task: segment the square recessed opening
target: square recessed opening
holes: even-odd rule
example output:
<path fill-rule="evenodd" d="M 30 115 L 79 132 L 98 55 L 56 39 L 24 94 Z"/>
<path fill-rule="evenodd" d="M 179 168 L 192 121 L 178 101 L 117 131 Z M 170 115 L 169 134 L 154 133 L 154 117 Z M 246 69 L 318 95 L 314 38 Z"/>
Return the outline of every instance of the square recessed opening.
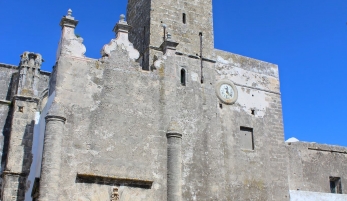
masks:
<path fill-rule="evenodd" d="M 329 179 L 330 183 L 330 187 L 331 193 L 340 194 L 342 194 L 342 190 L 341 179 L 340 177 L 331 177 L 330 175 Z"/>
<path fill-rule="evenodd" d="M 19 106 L 18 109 L 19 112 L 24 112 L 24 107 L 23 106 Z"/>
<path fill-rule="evenodd" d="M 254 150 L 254 143 L 253 128 L 245 127 L 240 127 L 239 137 L 240 141 L 240 145 L 241 149 L 248 150 Z"/>

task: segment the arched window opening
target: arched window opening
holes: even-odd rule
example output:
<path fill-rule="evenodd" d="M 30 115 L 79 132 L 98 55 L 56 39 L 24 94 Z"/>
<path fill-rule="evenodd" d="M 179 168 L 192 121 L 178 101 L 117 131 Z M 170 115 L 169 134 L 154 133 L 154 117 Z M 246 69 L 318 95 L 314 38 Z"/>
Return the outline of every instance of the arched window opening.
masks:
<path fill-rule="evenodd" d="M 186 86 L 186 71 L 183 67 L 181 70 L 180 76 L 181 78 L 181 84 L 184 86 Z"/>
<path fill-rule="evenodd" d="M 182 20 L 183 18 L 183 23 L 186 24 L 186 15 L 187 14 L 183 13 L 183 17 Z"/>

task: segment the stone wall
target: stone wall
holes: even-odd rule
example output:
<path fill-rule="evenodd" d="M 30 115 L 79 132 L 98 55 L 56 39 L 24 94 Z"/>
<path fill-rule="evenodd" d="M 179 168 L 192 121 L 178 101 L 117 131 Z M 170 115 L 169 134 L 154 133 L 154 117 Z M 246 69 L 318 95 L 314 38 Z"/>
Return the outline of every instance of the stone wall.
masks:
<path fill-rule="evenodd" d="M 212 14 L 210 1 L 205 5 L 196 2 L 167 2 L 151 1 L 150 57 L 149 62 L 151 69 L 142 70 L 136 52 L 128 41 L 127 24 L 121 18 L 117 37 L 103 47 L 103 58 L 96 60 L 75 53 L 83 44 L 68 43 L 75 38 L 69 38 L 63 34 L 60 49 L 71 51 L 61 52 L 52 79 L 55 83 L 51 89 L 56 92 L 55 103 L 60 105 L 65 111 L 66 122 L 64 126 L 65 131 L 62 140 L 61 156 L 55 157 L 42 165 L 43 175 L 50 175 L 49 169 L 56 163 L 61 163 L 60 174 L 52 179 L 44 178 L 40 181 L 50 186 L 62 186 L 59 200 L 94 200 L 98 198 L 107 199 L 117 195 L 123 200 L 274 200 L 289 200 L 286 152 L 283 148 L 284 142 L 280 92 L 279 87 L 278 66 L 218 50 L 208 52 L 211 57 L 215 55 L 217 60 L 201 58 L 191 53 L 199 50 L 199 25 L 206 25 L 206 29 L 212 32 L 211 19 L 207 17 Z M 224 79 L 235 83 L 239 96 L 235 103 L 230 105 L 224 104 L 216 96 L 216 86 Z M 141 13 L 147 13 L 147 1 L 130 2 L 128 9 L 128 20 L 136 21 Z M 174 27 L 174 38 L 162 44 L 160 33 L 160 17 L 166 18 L 168 27 Z M 241 134 L 244 127 L 252 131 L 252 150 L 241 148 L 243 138 Z M 183 9 L 187 14 L 187 35 L 176 25 Z M 142 36 L 135 31 L 131 39 L 137 47 L 141 47 Z M 207 15 L 200 18 L 201 24 L 191 24 L 189 17 L 199 14 Z M 213 34 L 206 34 L 206 47 L 213 48 Z M 73 34 L 73 26 L 65 26 L 62 30 L 69 29 L 69 34 Z M 183 69 L 185 73 L 185 84 L 181 83 L 181 73 Z M 167 133 L 174 136 L 181 139 L 167 139 Z M 205 82 L 201 83 L 201 63 Z M 72 23 L 74 19 L 70 13 L 66 18 L 73 19 L 65 23 Z M 53 144 L 54 138 L 49 138 L 47 143 Z M 54 136 L 54 130 L 49 130 L 50 135 Z M 49 197 L 45 188 L 40 188 Z"/>
<path fill-rule="evenodd" d="M 177 55 L 173 52 L 162 53 L 157 51 L 158 58 L 153 71 L 143 71 L 139 64 L 130 59 L 126 50 L 115 49 L 107 59 L 99 60 L 62 56 L 57 64 L 56 96 L 55 101 L 62 105 L 66 113 L 65 133 L 62 144 L 62 172 L 59 182 L 62 187 L 61 200 L 92 200 L 97 196 L 112 197 L 112 189 L 117 186 L 122 200 L 166 200 L 166 175 L 168 158 L 166 133 L 171 123 L 176 122 L 182 135 L 182 200 L 289 200 L 287 173 L 287 162 L 284 141 L 277 66 L 237 55 L 216 51 L 219 58 L 217 63 L 204 61 L 205 83 L 200 83 L 199 74 L 200 60 L 184 55 Z M 232 80 L 237 86 L 239 97 L 235 105 L 221 105 L 216 95 L 215 86 L 222 79 Z M 254 150 L 243 150 L 240 146 L 239 130 L 242 126 L 252 128 L 254 133 Z M 139 181 L 154 181 L 149 189 L 141 187 L 135 188 L 118 180 Z M 182 68 L 186 69 L 187 76 L 185 87 L 180 83 L 180 72 Z"/>
<path fill-rule="evenodd" d="M 129 40 L 133 43 L 135 48 L 140 51 L 141 55 L 143 55 L 147 50 L 148 52 L 148 47 L 150 42 L 149 37 L 150 39 L 150 19 L 151 5 L 151 1 L 149 0 L 130 0 L 128 1 L 127 12 L 127 18 L 128 24 L 132 26 L 132 30 L 130 32 L 129 36 Z"/>
<path fill-rule="evenodd" d="M 202 49 L 204 58 L 213 58 L 214 39 L 213 30 L 212 5 L 212 0 L 204 1 L 168 0 L 164 1 L 154 0 L 146 0 L 136 1 L 130 0 L 127 9 L 127 19 L 129 24 L 134 27 L 130 34 L 130 41 L 134 43 L 135 48 L 139 50 L 142 56 L 140 59 L 144 70 L 150 70 L 157 57 L 156 53 L 150 49 L 158 49 L 164 40 L 164 31 L 163 24 L 166 24 L 166 33 L 170 33 L 175 41 L 179 42 L 180 44 L 177 48 L 179 53 L 199 58 L 200 52 L 200 38 L 199 34 L 202 33 Z M 185 13 L 186 23 L 183 22 L 183 15 Z"/>
<path fill-rule="evenodd" d="M 0 64 L 0 133 L 2 134 L 0 137 L 0 150 L 1 156 L 7 153 L 3 153 L 4 139 L 8 140 L 6 136 L 10 135 L 9 134 L 9 129 L 8 125 L 10 122 L 10 118 L 11 114 L 9 110 L 11 102 L 10 101 L 12 96 L 12 89 L 11 91 L 12 85 L 13 73 L 14 73 L 18 72 L 18 68 L 16 66 L 5 64 Z M 3 170 L 4 166 L 3 162 L 1 170 Z"/>
<path fill-rule="evenodd" d="M 314 192 L 329 193 L 331 192 L 330 185 L 330 177 L 341 177 L 342 193 L 347 194 L 346 185 L 347 187 L 347 148 L 345 147 L 303 142 L 287 142 L 286 147 L 289 158 L 288 174 L 289 180 L 289 190 L 309 191 Z"/>
<path fill-rule="evenodd" d="M 17 88 L 19 81 L 19 70 L 16 66 L 0 64 L 0 69 L 0 97 L 0 130 L 2 134 L 0 137 L 0 146 L 2 157 L 1 168 L 2 178 L 4 181 L 2 198 L 5 200 L 15 198 L 19 200 L 24 200 L 24 195 L 27 183 L 26 177 L 29 172 L 32 159 L 31 147 L 32 145 L 33 129 L 35 112 L 40 110 L 38 106 L 41 102 L 45 97 L 43 91 L 48 88 L 48 82 L 50 73 L 40 71 L 39 78 L 37 85 L 38 96 L 32 97 L 22 97 L 17 94 Z"/>
<path fill-rule="evenodd" d="M 167 32 L 171 33 L 174 40 L 180 43 L 177 49 L 178 52 L 180 52 L 191 55 L 200 55 L 200 40 L 199 33 L 203 33 L 203 44 L 204 56 L 208 58 L 212 57 L 214 45 L 213 23 L 212 10 L 212 0 L 164 0 L 166 1 L 158 0 L 151 0 L 151 25 L 150 46 L 159 47 L 163 41 L 163 28 L 161 25 L 163 21 L 167 26 Z M 186 24 L 183 23 L 183 13 L 186 13 Z"/>
<path fill-rule="evenodd" d="M 226 184 L 229 194 L 228 200 L 289 200 L 287 180 L 287 158 L 284 148 L 284 140 L 281 99 L 278 72 L 278 68 L 276 65 L 234 54 L 216 50 L 216 80 L 227 79 L 233 81 L 238 90 L 238 99 L 234 105 L 228 106 L 224 106 L 218 109 L 221 125 L 221 131 L 223 135 Z M 246 149 L 242 146 L 244 139 L 244 135 L 240 130 L 245 128 L 252 129 L 253 133 L 253 142 L 254 150 Z"/>

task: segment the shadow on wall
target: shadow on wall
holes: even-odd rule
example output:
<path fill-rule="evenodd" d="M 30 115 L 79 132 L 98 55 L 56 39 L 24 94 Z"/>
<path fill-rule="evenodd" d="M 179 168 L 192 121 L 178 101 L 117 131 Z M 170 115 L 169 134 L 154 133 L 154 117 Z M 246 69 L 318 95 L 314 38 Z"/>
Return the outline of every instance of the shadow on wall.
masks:
<path fill-rule="evenodd" d="M 16 189 L 22 189 L 24 190 L 17 191 L 17 198 L 24 198 L 26 188 L 27 178 L 30 166 L 32 162 L 32 156 L 31 147 L 33 140 L 33 130 L 35 123 L 34 119 L 33 121 L 32 119 L 31 123 L 27 124 L 24 131 L 23 140 L 21 146 L 24 147 L 24 152 L 22 164 L 23 169 L 21 175 L 18 175 L 18 188 Z M 13 111 L 13 107 L 11 105 L 10 107 L 6 121 L 3 131 L 4 144 L 3 149 L 3 154 L 1 160 L 1 172 L 5 170 L 6 165 L 7 161 L 7 156 L 9 149 L 9 144 L 11 129 Z"/>
<path fill-rule="evenodd" d="M 13 73 L 11 77 L 7 92 L 6 99 L 6 100 L 11 101 L 12 98 L 15 92 L 14 88 L 18 88 L 14 85 L 16 85 L 18 78 L 18 71 L 17 73 Z"/>

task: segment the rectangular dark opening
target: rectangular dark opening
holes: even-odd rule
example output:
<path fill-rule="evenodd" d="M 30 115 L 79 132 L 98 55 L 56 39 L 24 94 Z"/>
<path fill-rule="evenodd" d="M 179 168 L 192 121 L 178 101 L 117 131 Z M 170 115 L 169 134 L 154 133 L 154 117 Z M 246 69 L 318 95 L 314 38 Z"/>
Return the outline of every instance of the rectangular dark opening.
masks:
<path fill-rule="evenodd" d="M 182 86 L 186 86 L 186 72 L 184 68 L 182 68 L 181 71 L 180 75 L 181 79 L 179 80 L 181 80 L 181 84 Z"/>
<path fill-rule="evenodd" d="M 183 13 L 183 23 L 186 24 L 186 15 L 187 14 Z"/>
<path fill-rule="evenodd" d="M 330 183 L 330 187 L 331 193 L 340 194 L 342 194 L 342 190 L 341 179 L 340 177 L 331 177 L 330 175 L 329 179 Z"/>
<path fill-rule="evenodd" d="M 240 143 L 241 149 L 250 150 L 254 150 L 254 143 L 253 128 L 245 127 L 241 126 L 240 129 L 239 137 L 240 139 Z"/>
<path fill-rule="evenodd" d="M 23 106 L 19 106 L 18 109 L 19 112 L 23 112 L 24 111 L 24 107 Z"/>

